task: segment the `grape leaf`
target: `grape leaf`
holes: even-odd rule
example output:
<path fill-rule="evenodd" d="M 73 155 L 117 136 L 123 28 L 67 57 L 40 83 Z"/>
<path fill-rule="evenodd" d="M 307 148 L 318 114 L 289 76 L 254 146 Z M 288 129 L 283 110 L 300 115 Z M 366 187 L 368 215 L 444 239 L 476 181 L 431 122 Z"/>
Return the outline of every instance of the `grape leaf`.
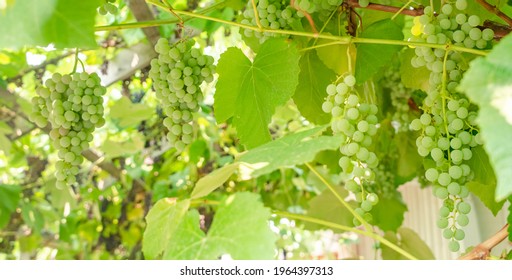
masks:
<path fill-rule="evenodd" d="M 337 44 L 333 45 L 328 45 L 316 48 L 316 52 L 319 58 L 329 69 L 333 70 L 336 74 L 341 75 L 347 73 L 349 70 L 349 64 L 348 60 L 349 54 L 351 61 L 349 62 L 353 65 L 355 63 L 356 49 L 353 45 L 341 44 Z M 333 42 L 325 39 L 319 39 L 316 46 L 320 46 L 323 44 L 331 43 Z M 347 55 L 347 50 L 349 53 Z M 350 48 L 349 50 L 346 49 Z"/>
<path fill-rule="evenodd" d="M 482 147 L 477 147 L 472 150 L 472 158 L 467 163 L 473 171 L 473 180 L 467 183 L 467 186 L 472 193 L 476 195 L 491 212 L 492 212 L 495 217 L 499 211 L 503 208 L 504 201 L 496 202 L 495 198 L 496 178 L 488 157 L 485 151 Z"/>
<path fill-rule="evenodd" d="M 239 48 L 230 48 L 222 54 L 217 67 L 219 77 L 216 88 L 214 107 L 217 120 L 221 122 L 233 117 L 233 124 L 236 129 L 241 142 L 248 148 L 253 148 L 271 140 L 268 125 L 276 107 L 285 104 L 293 94 L 298 83 L 299 65 L 299 55 L 296 47 L 281 39 L 270 39 L 263 43 L 252 64 Z"/>
<path fill-rule="evenodd" d="M 192 192 L 191 197 L 193 199 L 204 197 L 219 187 L 226 182 L 229 178 L 238 168 L 240 163 L 236 162 L 231 164 L 226 165 L 199 179 L 194 188 Z"/>
<path fill-rule="evenodd" d="M 484 142 L 484 147 L 486 150 L 497 177 L 497 184 L 495 196 L 496 201 L 500 201 L 512 194 L 512 171 L 512 141 L 512 112 L 510 109 L 512 105 L 512 63 L 512 52 L 509 51 L 512 47 L 512 37 L 507 36 L 485 57 L 477 58 L 470 63 L 470 67 L 464 76 L 460 84 L 460 89 L 466 93 L 472 102 L 476 103 L 480 109 L 477 119 Z"/>
<path fill-rule="evenodd" d="M 165 198 L 158 201 L 151 209 L 147 215 L 146 218 L 147 225 L 143 237 L 143 252 L 146 259 L 157 259 L 161 257 L 168 245 L 172 242 L 173 238 L 177 231 L 179 231 L 185 217 L 189 208 L 190 202 L 189 200 L 185 200 L 178 202 L 174 199 Z"/>
<path fill-rule="evenodd" d="M 8 185 L 0 184 L 0 229 L 8 224 L 12 213 L 17 209 L 18 203 L 20 199 L 21 187 L 16 185 Z"/>
<path fill-rule="evenodd" d="M 373 217 L 373 224 L 377 226 L 384 231 L 392 231 L 396 232 L 398 228 L 402 225 L 404 219 L 404 215 L 407 210 L 407 206 L 400 200 L 396 198 L 390 198 L 382 197 L 376 205 L 372 208 L 371 213 Z"/>
<path fill-rule="evenodd" d="M 393 139 L 398 153 L 397 167 L 396 172 L 395 185 L 399 185 L 409 181 L 414 178 L 417 174 L 417 170 L 421 168 L 422 162 L 422 158 L 418 155 L 416 146 L 415 141 L 415 136 L 413 132 L 401 132 L 397 133 Z"/>
<path fill-rule="evenodd" d="M 146 105 L 141 103 L 135 104 L 131 102 L 129 98 L 124 96 L 116 102 L 110 109 L 110 116 L 118 122 L 120 127 L 127 127 L 135 125 L 139 123 L 144 120 L 151 118 L 154 114 L 154 110 Z"/>
<path fill-rule="evenodd" d="M 94 31 L 95 19 L 97 13 L 96 9 L 99 4 L 99 0 L 90 0 L 86 1 L 78 0 L 24 0 L 22 1 L 16 1 L 11 5 L 6 8 L 4 12 L 0 13 L 0 25 L 3 31 L 0 34 L 0 48 L 10 48 L 17 49 L 27 45 L 36 46 L 46 46 L 52 43 L 58 48 L 64 48 L 68 47 L 77 48 L 95 48 L 96 44 Z"/>
<path fill-rule="evenodd" d="M 300 66 L 299 83 L 294 94 L 293 99 L 303 117 L 312 122 L 318 124 L 324 124 L 330 121 L 330 115 L 322 111 L 322 105 L 327 94 L 326 89 L 327 85 L 334 81 L 336 77 L 335 73 L 325 66 L 319 59 L 315 52 L 307 52 L 300 60 Z"/>
<path fill-rule="evenodd" d="M 115 141 L 107 139 L 103 142 L 101 146 L 101 150 L 105 153 L 105 155 L 111 158 L 119 157 L 120 156 L 134 154 L 140 151 L 144 148 L 144 137 L 139 133 L 133 133 L 129 139 L 125 141 Z"/>
<path fill-rule="evenodd" d="M 413 48 L 407 49 L 400 55 L 401 65 L 400 69 L 401 77 L 401 81 L 405 87 L 413 89 L 419 89 L 424 91 L 428 91 L 429 87 L 429 81 L 430 71 L 426 67 L 422 67 L 418 68 L 412 66 L 411 59 L 415 56 L 415 52 Z"/>
<path fill-rule="evenodd" d="M 170 217 L 166 215 L 162 216 L 157 213 L 176 211 L 176 204 L 162 203 L 160 208 L 152 209 L 148 215 L 148 227 L 145 232 L 149 231 L 153 234 L 144 233 L 143 247 L 146 257 L 157 258 L 161 252 L 163 259 L 182 259 L 186 260 L 201 259 L 216 259 L 225 254 L 229 254 L 234 259 L 270 259 L 274 257 L 276 237 L 267 223 L 271 213 L 258 199 L 258 195 L 251 193 L 240 192 L 228 197 L 219 205 L 210 228 L 206 235 L 200 228 L 199 214 L 196 209 Z"/>
<path fill-rule="evenodd" d="M 414 256 L 421 260 L 431 260 L 435 258 L 429 247 L 425 243 L 414 231 L 408 228 L 403 227 L 398 229 L 397 234 L 390 231 L 385 233 L 384 238 L 385 238 Z M 393 250 L 387 246 L 381 243 L 382 249 L 382 258 L 386 260 L 402 260 L 406 259 L 404 256 Z"/>
<path fill-rule="evenodd" d="M 281 138 L 251 150 L 241 156 L 237 161 L 247 163 L 254 169 L 248 170 L 249 176 L 256 177 L 273 171 L 281 167 L 287 167 L 312 161 L 318 152 L 325 150 L 333 150 L 338 148 L 341 141 L 340 136 L 316 136 L 328 127 L 324 125 L 307 130 L 287 135 Z M 244 168 L 248 166 L 244 164 Z"/>
<path fill-rule="evenodd" d="M 356 65 L 355 74 L 358 84 L 361 84 L 370 78 L 384 66 L 389 64 L 395 53 L 402 49 L 402 46 L 392 45 L 372 44 L 368 44 L 359 44 L 357 48 Z M 396 23 L 389 19 L 385 19 L 374 23 L 362 32 L 360 37 L 365 38 L 391 39 L 396 40 L 402 40 L 403 36 L 401 28 Z"/>
<path fill-rule="evenodd" d="M 354 217 L 340 202 L 330 189 L 324 189 L 322 193 L 309 201 L 309 208 L 307 214 L 307 216 L 334 223 L 347 226 L 353 226 L 353 221 Z M 306 223 L 305 226 L 307 230 L 316 230 L 326 228 L 323 226 L 312 223 Z M 347 192 L 342 186 L 336 186 L 335 189 L 338 194 L 343 198 L 347 196 Z M 342 232 L 340 229 L 331 229 L 335 232 Z M 355 204 L 354 202 L 348 203 L 354 208 Z"/>

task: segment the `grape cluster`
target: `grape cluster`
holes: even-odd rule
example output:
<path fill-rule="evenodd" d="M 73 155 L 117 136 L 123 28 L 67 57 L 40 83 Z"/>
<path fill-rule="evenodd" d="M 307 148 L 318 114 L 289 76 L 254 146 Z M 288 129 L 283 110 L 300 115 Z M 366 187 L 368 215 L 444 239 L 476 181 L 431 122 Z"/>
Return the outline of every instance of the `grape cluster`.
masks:
<path fill-rule="evenodd" d="M 151 69 L 148 75 L 153 79 L 156 95 L 160 102 L 166 116 L 163 123 L 169 130 L 167 137 L 170 143 L 179 151 L 183 150 L 186 146 L 192 142 L 194 129 L 193 117 L 193 113 L 199 111 L 199 105 L 202 100 L 203 96 L 200 86 L 204 80 L 208 83 L 213 81 L 213 75 L 215 70 L 213 57 L 202 54 L 201 50 L 197 48 L 192 48 L 196 41 L 192 40 L 183 41 L 171 46 L 166 39 L 160 38 L 155 47 L 158 57 L 151 61 Z"/>
<path fill-rule="evenodd" d="M 343 0 L 312 0 L 312 3 L 316 8 L 314 12 L 317 12 L 318 14 L 319 19 L 323 22 L 324 22 L 330 17 L 331 13 L 335 10 L 342 4 Z"/>
<path fill-rule="evenodd" d="M 49 79 L 45 81 L 45 86 L 38 87 L 36 91 L 37 96 L 32 99 L 34 110 L 29 118 L 41 128 L 51 124 L 51 130 L 49 134 L 54 146 L 58 151 L 59 159 L 56 164 L 56 171 L 57 187 L 62 187 L 76 182 L 76 176 L 79 171 L 78 166 L 84 161 L 81 153 L 89 147 L 88 143 L 92 141 L 95 128 L 103 126 L 105 122 L 103 115 L 104 110 L 103 103 L 103 96 L 107 90 L 101 85 L 99 76 L 95 73 L 89 74 L 84 72 L 63 75 L 56 73 Z"/>
<path fill-rule="evenodd" d="M 369 212 L 378 202 L 378 196 L 374 193 L 370 193 L 366 192 L 364 187 L 365 183 L 375 180 L 375 172 L 372 170 L 378 166 L 378 159 L 375 153 L 370 150 L 373 142 L 372 138 L 377 132 L 377 126 L 378 120 L 377 115 L 378 109 L 376 105 L 363 102 L 359 97 L 354 87 L 357 79 L 352 75 L 348 75 L 344 77 L 343 82 L 328 85 L 326 89 L 328 95 L 322 106 L 323 111 L 331 114 L 332 118 L 331 126 L 333 133 L 342 137 L 340 148 L 342 156 L 338 162 L 344 173 L 352 174 L 353 178 L 347 181 L 345 185 L 346 189 L 355 195 L 356 201 L 360 203 L 360 207 L 354 210 L 367 221 L 371 222 L 373 218 Z M 354 224 L 358 225 L 359 221 L 354 218 Z"/>
<path fill-rule="evenodd" d="M 409 105 L 408 101 L 410 100 L 413 91 L 405 86 L 401 81 L 400 73 L 396 67 L 390 67 L 384 74 L 382 80 L 382 85 L 383 89 L 388 91 L 390 96 L 391 102 L 392 107 L 393 105 L 394 111 L 392 117 L 393 124 L 398 132 L 404 132 L 409 130 L 409 125 L 412 119 L 411 111 Z"/>
<path fill-rule="evenodd" d="M 275 0 L 255 0 L 256 4 L 259 21 L 262 27 L 273 29 L 286 29 L 297 17 L 297 11 L 290 6 L 289 5 L 289 1 Z M 243 24 L 256 26 L 257 23 L 253 7 L 251 1 L 248 1 L 246 8 L 243 14 L 243 18 L 241 22 Z M 261 44 L 263 42 L 268 38 L 274 36 L 279 36 L 281 35 L 267 32 L 262 33 L 247 29 L 245 29 L 243 34 L 247 37 L 255 37 L 259 39 Z"/>
<path fill-rule="evenodd" d="M 115 4 L 116 0 L 103 0 L 102 3 L 98 9 L 98 11 L 101 15 L 105 15 L 108 13 L 112 14 L 116 14 L 118 11 L 118 7 L 113 4 L 114 2 Z"/>
<path fill-rule="evenodd" d="M 463 239 L 466 233 L 460 228 L 467 225 L 469 221 L 467 215 L 471 209 L 470 205 L 464 200 L 470 195 L 466 183 L 472 179 L 473 174 L 468 162 L 472 157 L 472 148 L 482 144 L 481 139 L 475 121 L 477 108 L 471 105 L 464 95 L 456 91 L 458 84 L 464 72 L 468 66 L 460 54 L 455 52 L 448 53 L 443 49 L 435 49 L 427 47 L 417 47 L 415 51 L 416 55 L 411 62 L 414 67 L 426 67 L 430 72 L 429 82 L 430 86 L 422 107 L 424 112 L 419 118 L 412 121 L 410 125 L 411 129 L 422 132 L 416 142 L 419 154 L 426 159 L 425 179 L 433 184 L 433 194 L 444 201 L 440 213 L 440 217 L 437 224 L 439 228 L 443 229 L 443 236 L 450 240 L 448 248 L 454 252 L 460 250 L 459 241 Z M 481 30 L 478 26 L 482 23 L 477 15 L 468 15 L 462 12 L 467 6 L 467 0 L 457 0 L 454 5 L 445 3 L 436 17 L 431 6 L 425 7 L 425 14 L 414 19 L 414 25 L 411 30 L 415 41 L 442 44 L 450 42 L 456 45 L 472 48 L 484 49 L 490 45 L 494 35 L 491 29 Z"/>

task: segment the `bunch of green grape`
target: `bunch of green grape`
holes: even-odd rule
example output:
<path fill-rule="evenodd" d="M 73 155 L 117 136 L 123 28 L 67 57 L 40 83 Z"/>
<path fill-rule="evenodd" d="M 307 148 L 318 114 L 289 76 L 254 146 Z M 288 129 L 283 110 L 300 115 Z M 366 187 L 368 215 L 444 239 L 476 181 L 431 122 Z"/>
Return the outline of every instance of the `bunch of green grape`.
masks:
<path fill-rule="evenodd" d="M 102 0 L 102 2 L 99 8 L 98 7 L 98 11 L 101 15 L 105 15 L 108 13 L 112 14 L 116 14 L 118 11 L 118 7 L 113 4 L 114 2 L 115 4 L 116 0 Z"/>
<path fill-rule="evenodd" d="M 289 1 L 277 0 L 255 0 L 259 23 L 260 23 L 263 28 L 274 29 L 287 29 L 297 16 L 297 11 L 289 5 Z M 243 15 L 242 24 L 256 26 L 257 22 L 251 0 L 249 0 Z M 248 29 L 245 29 L 243 34 L 247 37 L 255 37 L 259 39 L 262 44 L 267 38 L 274 36 L 279 36 L 281 35 L 267 32 L 262 33 Z"/>
<path fill-rule="evenodd" d="M 410 128 L 421 132 L 416 142 L 419 154 L 426 159 L 425 164 L 426 168 L 425 175 L 426 180 L 432 183 L 434 195 L 444 201 L 437 226 L 443 230 L 443 236 L 450 240 L 449 249 L 455 252 L 461 249 L 459 241 L 465 238 L 465 232 L 460 228 L 467 225 L 469 221 L 467 215 L 472 209 L 465 199 L 470 195 L 466 183 L 472 179 L 473 173 L 468 162 L 472 157 L 472 149 L 482 144 L 480 135 L 475 122 L 477 108 L 468 101 L 462 93 L 457 92 L 457 86 L 463 74 L 468 68 L 467 61 L 457 52 L 446 53 L 446 49 L 435 49 L 427 47 L 417 47 L 415 51 L 416 55 L 411 62 L 414 67 L 426 67 L 430 72 L 429 82 L 430 86 L 422 107 L 424 112 L 420 117 L 411 122 Z M 451 43 L 468 48 L 483 49 L 489 47 L 494 36 L 492 29 L 480 29 L 481 19 L 475 15 L 468 15 L 462 12 L 467 6 L 467 0 L 457 0 L 454 5 L 445 3 L 436 17 L 431 6 L 425 7 L 425 14 L 414 19 L 415 24 L 411 31 L 414 36 L 413 41 L 441 44 Z"/>
<path fill-rule="evenodd" d="M 352 178 L 346 182 L 345 188 L 355 195 L 356 201 L 360 203 L 360 207 L 354 210 L 367 221 L 371 222 L 373 218 L 369 212 L 378 201 L 378 196 L 374 193 L 367 192 L 364 187 L 367 182 L 372 182 L 375 178 L 375 173 L 373 169 L 377 167 L 379 162 L 375 153 L 371 149 L 373 142 L 372 138 L 377 132 L 378 119 L 376 115 L 378 111 L 376 104 L 369 104 L 361 100 L 355 88 L 356 78 L 352 75 L 346 75 L 342 82 L 328 85 L 326 89 L 327 93 L 326 99 L 322 106 L 323 111 L 332 115 L 331 127 L 334 134 L 342 137 L 340 148 L 342 156 L 339 161 L 339 164 L 345 174 L 352 174 Z M 359 221 L 354 218 L 354 224 L 359 226 Z"/>
<path fill-rule="evenodd" d="M 398 132 L 404 132 L 409 130 L 409 125 L 412 120 L 412 116 L 408 101 L 411 98 L 413 90 L 406 87 L 401 81 L 400 73 L 397 67 L 391 67 L 385 71 L 381 82 L 383 90 L 387 90 L 389 93 L 391 101 L 391 105 L 393 106 L 394 110 L 393 114 L 391 118 L 395 127 Z"/>
<path fill-rule="evenodd" d="M 330 17 L 331 13 L 335 10 L 342 4 L 343 0 L 311 0 L 313 4 L 314 4 L 316 8 L 315 12 L 317 13 L 319 18 L 321 21 L 325 21 Z"/>
<path fill-rule="evenodd" d="M 90 74 L 84 72 L 63 75 L 56 73 L 36 90 L 37 96 L 32 99 L 34 109 L 29 118 L 40 127 L 45 127 L 50 123 L 51 129 L 49 134 L 54 146 L 58 151 L 59 160 L 56 164 L 56 171 L 57 187 L 65 186 L 76 182 L 76 176 L 79 171 L 78 166 L 84 161 L 81 153 L 89 147 L 89 143 L 93 140 L 93 133 L 95 129 L 104 125 L 105 121 L 103 117 L 103 96 L 106 91 L 105 87 L 101 86 L 99 77 L 96 73 Z"/>
<path fill-rule="evenodd" d="M 152 80 L 156 95 L 160 102 L 166 116 L 163 123 L 169 130 L 167 137 L 172 146 L 181 151 L 192 142 L 194 130 L 193 113 L 199 111 L 199 106 L 203 99 L 203 95 L 200 85 L 204 82 L 212 82 L 215 70 L 213 57 L 203 54 L 201 50 L 193 47 L 196 41 L 192 40 L 182 41 L 174 45 L 169 45 L 168 39 L 160 38 L 155 47 L 158 57 L 151 61 L 151 68 L 149 75 Z"/>

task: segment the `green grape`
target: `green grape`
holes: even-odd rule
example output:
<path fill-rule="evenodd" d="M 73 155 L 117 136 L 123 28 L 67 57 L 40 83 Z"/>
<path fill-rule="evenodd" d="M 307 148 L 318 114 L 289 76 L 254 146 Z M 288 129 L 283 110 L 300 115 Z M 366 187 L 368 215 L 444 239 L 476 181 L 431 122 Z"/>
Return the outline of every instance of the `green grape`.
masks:
<path fill-rule="evenodd" d="M 359 5 L 363 8 L 367 7 L 369 4 L 370 3 L 369 0 L 358 0 Z"/>
<path fill-rule="evenodd" d="M 426 179 L 431 182 L 433 182 L 437 181 L 438 177 L 439 177 L 439 173 L 438 173 L 437 169 L 433 168 L 430 168 L 426 170 L 425 175 Z"/>
<path fill-rule="evenodd" d="M 448 217 L 451 212 L 449 208 L 445 206 L 442 206 L 440 209 L 440 216 L 444 218 Z"/>
<path fill-rule="evenodd" d="M 470 204 L 469 204 L 465 202 L 461 202 L 457 205 L 457 209 L 461 212 L 460 213 L 464 214 L 468 214 L 471 210 L 471 208 Z"/>
<path fill-rule="evenodd" d="M 467 226 L 469 224 L 469 220 L 466 214 L 462 214 L 462 213 L 458 215 L 456 219 L 457 220 L 457 224 L 461 226 Z"/>
<path fill-rule="evenodd" d="M 456 252 L 460 250 L 460 246 L 458 242 L 454 240 L 453 240 L 449 242 L 448 245 L 449 250 L 453 252 Z"/>
<path fill-rule="evenodd" d="M 461 190 L 461 186 L 457 183 L 456 182 L 452 182 L 447 186 L 447 190 L 450 195 L 459 195 Z"/>
<path fill-rule="evenodd" d="M 443 231 L 443 237 L 446 239 L 450 239 L 454 236 L 454 232 L 449 228 L 445 228 Z"/>
<path fill-rule="evenodd" d="M 438 218 L 437 224 L 438 228 L 443 229 L 447 227 L 448 227 L 449 222 L 447 218 L 440 218 L 439 220 Z"/>

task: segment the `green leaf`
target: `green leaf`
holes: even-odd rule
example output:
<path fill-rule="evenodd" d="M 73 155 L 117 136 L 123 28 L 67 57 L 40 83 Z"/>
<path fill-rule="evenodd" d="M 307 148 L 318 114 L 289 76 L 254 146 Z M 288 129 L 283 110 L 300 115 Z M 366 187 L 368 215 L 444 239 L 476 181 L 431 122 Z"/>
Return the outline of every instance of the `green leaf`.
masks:
<path fill-rule="evenodd" d="M 473 154 L 471 159 L 467 162 L 474 174 L 472 181 L 467 183 L 467 186 L 472 193 L 476 195 L 491 212 L 496 216 L 498 212 L 502 209 L 505 201 L 496 202 L 495 198 L 496 182 L 496 178 L 488 157 L 485 151 L 482 147 L 477 147 L 471 150 Z"/>
<path fill-rule="evenodd" d="M 417 171 L 421 168 L 422 164 L 422 158 L 418 155 L 416 146 L 415 141 L 415 136 L 413 132 L 401 132 L 396 134 L 394 138 L 395 145 L 397 149 L 398 154 L 396 174 L 396 184 L 399 185 L 409 181 L 417 176 Z"/>
<path fill-rule="evenodd" d="M 407 48 L 400 56 L 401 65 L 400 69 L 401 77 L 401 81 L 405 87 L 413 89 L 417 89 L 425 91 L 425 92 L 429 90 L 429 81 L 430 71 L 426 67 L 422 67 L 418 68 L 412 66 L 411 60 L 415 55 L 415 51 L 411 48 Z"/>
<path fill-rule="evenodd" d="M 384 231 L 391 231 L 396 232 L 398 228 L 402 225 L 404 219 L 404 215 L 407 210 L 407 206 L 400 200 L 396 198 L 392 198 L 382 197 L 376 205 L 372 208 L 371 213 L 373 217 L 373 224 L 377 226 Z"/>
<path fill-rule="evenodd" d="M 281 138 L 249 151 L 241 156 L 237 161 L 250 164 L 241 166 L 241 172 L 245 171 L 242 168 L 250 167 L 253 169 L 247 169 L 247 174 L 241 174 L 256 177 L 271 172 L 282 167 L 288 167 L 309 162 L 313 160 L 318 152 L 325 150 L 333 150 L 338 148 L 341 140 L 340 136 L 316 136 L 326 129 L 326 125 L 287 135 Z"/>
<path fill-rule="evenodd" d="M 384 66 L 389 64 L 395 53 L 402 49 L 402 46 L 393 45 L 371 44 L 358 44 L 357 53 L 355 75 L 358 83 L 361 84 L 370 78 Z M 403 38 L 402 29 L 396 23 L 389 19 L 385 19 L 374 23 L 362 32 L 360 37 L 365 38 L 391 39 L 396 40 L 402 40 Z"/>
<path fill-rule="evenodd" d="M 335 73 L 324 65 L 319 59 L 315 52 L 307 52 L 300 60 L 300 66 L 301 70 L 299 76 L 299 83 L 294 94 L 293 99 L 303 117 L 312 122 L 318 124 L 324 124 L 330 122 L 330 114 L 323 112 L 322 105 L 327 94 L 326 89 L 327 85 L 334 81 L 336 77 Z"/>
<path fill-rule="evenodd" d="M 127 127 L 132 126 L 138 124 L 142 121 L 151 118 L 155 114 L 154 109 L 142 103 L 138 103 L 136 104 L 132 103 L 130 99 L 124 96 L 117 101 L 110 109 L 110 116 L 118 122 L 121 127 Z"/>
<path fill-rule="evenodd" d="M 224 166 L 201 178 L 196 184 L 192 192 L 191 197 L 193 199 L 204 197 L 225 183 L 229 178 L 238 168 L 240 163 L 236 162 L 235 163 L 229 164 Z"/>
<path fill-rule="evenodd" d="M 33 229 L 35 232 L 40 233 L 44 226 L 44 218 L 41 212 L 36 208 L 29 202 L 27 202 L 22 204 L 21 209 L 21 215 L 26 225 Z"/>
<path fill-rule="evenodd" d="M 199 213 L 194 209 L 183 215 L 170 217 L 166 215 L 157 219 L 149 219 L 148 213 L 148 226 L 145 232 L 149 231 L 154 234 L 145 233 L 143 242 L 145 255 L 155 259 L 163 251 L 162 259 L 181 259 L 185 260 L 204 259 L 217 259 L 224 254 L 228 254 L 234 259 L 270 259 L 274 258 L 276 236 L 269 227 L 268 222 L 270 212 L 258 199 L 258 194 L 240 192 L 228 197 L 219 205 L 210 228 L 206 235 L 200 228 Z M 166 203 L 163 208 L 149 211 L 153 218 L 159 212 L 168 212 L 177 207 Z M 173 230 L 169 231 L 170 226 Z"/>
<path fill-rule="evenodd" d="M 0 229 L 7 225 L 9 223 L 11 215 L 16 209 L 18 205 L 20 199 L 21 187 L 16 185 L 8 185 L 0 184 Z"/>
<path fill-rule="evenodd" d="M 333 70 L 336 74 L 341 75 L 349 71 L 349 65 L 348 58 L 350 54 L 351 64 L 353 65 L 355 61 L 356 48 L 352 45 L 343 44 L 339 44 L 331 45 L 333 44 L 316 48 L 316 52 L 319 58 L 329 69 Z M 332 41 L 324 39 L 318 39 L 317 46 L 324 44 L 332 43 Z M 349 53 L 347 55 L 347 50 Z M 349 50 L 346 49 L 350 48 Z"/>
<path fill-rule="evenodd" d="M 245 6 L 247 2 L 242 0 L 226 0 L 225 3 L 226 6 L 229 7 L 230 7 L 235 10 L 242 10 Z"/>
<path fill-rule="evenodd" d="M 390 231 L 385 233 L 384 238 L 385 238 L 414 256 L 421 260 L 431 260 L 435 259 L 435 258 L 429 247 L 425 243 L 414 231 L 408 228 L 399 228 L 396 234 Z M 386 260 L 402 260 L 407 259 L 397 252 L 388 247 L 381 243 L 382 249 L 382 258 Z"/>
<path fill-rule="evenodd" d="M 233 117 L 233 124 L 236 129 L 241 142 L 248 148 L 253 148 L 271 140 L 268 125 L 276 107 L 285 104 L 293 94 L 298 83 L 299 65 L 299 55 L 296 47 L 281 39 L 272 39 L 266 41 L 261 47 L 252 64 L 239 48 L 230 48 L 222 54 L 217 67 L 219 77 L 216 88 L 214 108 L 217 120 L 221 122 Z"/>
<path fill-rule="evenodd" d="M 512 102 L 512 58 L 512 52 L 509 51 L 512 47 L 512 36 L 507 36 L 485 57 L 478 58 L 470 63 L 470 67 L 464 76 L 460 85 L 460 89 L 464 91 L 472 101 L 478 105 L 480 109 L 477 119 L 484 142 L 484 146 L 497 177 L 497 186 L 495 196 L 496 200 L 500 201 L 512 194 L 512 171 L 512 141 L 512 110 L 510 110 Z"/>
<path fill-rule="evenodd" d="M 183 223 L 190 205 L 190 201 L 186 200 L 178 202 L 174 199 L 165 198 L 158 201 L 150 210 L 146 217 L 146 221 L 147 225 L 143 237 L 143 252 L 146 259 L 156 259 L 160 258 L 168 246 L 172 241 L 177 231 L 181 230 L 182 224 Z"/>
<path fill-rule="evenodd" d="M 52 43 L 58 48 L 93 48 L 97 45 L 95 39 L 94 29 L 96 13 L 96 9 L 99 4 L 99 0 L 90 0 L 86 1 L 78 0 L 25 0 L 21 1 L 15 1 L 13 5 L 7 7 L 5 11 L 0 14 L 0 22 L 3 32 L 0 32 L 0 48 L 10 48 L 17 49 L 27 45 L 36 46 L 46 46 Z"/>
<path fill-rule="evenodd" d="M 322 220 L 346 226 L 353 226 L 353 216 L 340 202 L 330 189 L 324 189 L 324 191 L 319 195 L 310 200 L 309 205 L 309 209 L 307 213 L 308 216 Z M 326 228 L 323 226 L 312 223 L 306 223 L 305 225 L 307 230 L 316 230 Z M 341 186 L 336 186 L 335 189 L 338 194 L 343 198 L 348 195 L 347 191 Z M 331 229 L 335 232 L 342 232 L 340 229 Z M 350 203 L 353 208 L 355 203 L 350 202 Z"/>
<path fill-rule="evenodd" d="M 9 155 L 11 150 L 12 144 L 12 143 L 4 134 L 0 132 L 0 150 L 4 152 L 7 155 Z"/>
<path fill-rule="evenodd" d="M 144 147 L 144 138 L 140 133 L 135 133 L 129 140 L 120 142 L 107 139 L 102 143 L 101 149 L 108 157 L 113 158 L 126 155 L 133 154 L 141 151 Z"/>
<path fill-rule="evenodd" d="M 13 129 L 6 123 L 2 121 L 0 121 L 0 133 L 9 134 L 13 132 Z"/>

